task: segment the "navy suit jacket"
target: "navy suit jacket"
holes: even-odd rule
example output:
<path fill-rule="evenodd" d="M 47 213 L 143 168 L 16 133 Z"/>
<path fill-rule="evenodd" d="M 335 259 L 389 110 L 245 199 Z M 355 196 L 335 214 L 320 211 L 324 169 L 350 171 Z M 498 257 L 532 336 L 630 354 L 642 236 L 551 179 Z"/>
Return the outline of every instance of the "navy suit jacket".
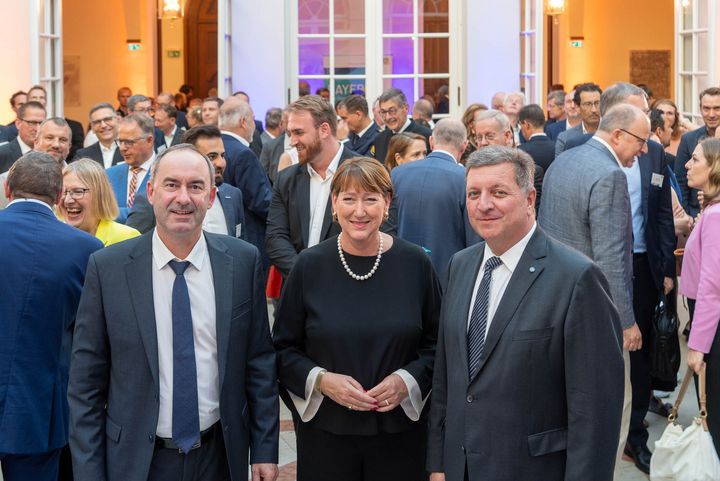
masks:
<path fill-rule="evenodd" d="M 229 235 L 240 238 L 245 239 L 245 228 L 244 209 L 242 193 L 239 189 L 230 185 L 223 183 L 218 187 L 217 194 L 217 198 L 222 207 Z M 153 209 L 147 198 L 147 193 L 143 193 L 136 196 L 133 205 L 129 213 L 125 224 L 136 229 L 142 233 L 148 232 L 155 227 L 156 223 Z M 241 236 L 236 236 L 237 228 L 239 224 L 241 227 Z"/>
<path fill-rule="evenodd" d="M 154 143 L 155 151 L 159 153 L 168 148 L 175 145 L 179 144 L 182 137 L 186 130 L 178 125 L 172 139 L 170 146 L 166 145 L 164 134 L 161 130 L 155 129 Z"/>
<path fill-rule="evenodd" d="M 538 135 L 517 147 L 524 151 L 532 157 L 536 164 L 542 167 L 546 172 L 555 157 L 555 142 L 545 135 Z"/>
<path fill-rule="evenodd" d="M 6 144 L 0 146 L 0 173 L 8 171 L 14 162 L 22 156 L 22 151 L 17 137 Z"/>
<path fill-rule="evenodd" d="M 443 152 L 432 152 L 425 159 L 400 165 L 392 171 L 391 175 L 395 193 L 391 208 L 396 211 L 398 237 L 419 245 L 427 250 L 440 280 L 445 281 L 448 262 L 455 253 L 481 240 L 471 227 L 468 220 L 465 199 L 466 171 L 450 155 Z"/>
<path fill-rule="evenodd" d="M 119 209 L 119 214 L 115 221 L 125 224 L 129 211 L 127 204 L 129 166 L 124 163 L 113 166 L 105 171 L 115 194 Z M 150 177 L 150 171 L 149 169 L 144 178 L 140 180 L 136 191 L 136 195 L 146 192 L 146 184 Z"/>
<path fill-rule="evenodd" d="M 362 156 L 372 156 L 373 154 L 372 148 L 375 140 L 379 133 L 377 126 L 373 120 L 368 129 L 361 138 L 355 133 L 350 133 L 348 139 L 350 149 Z"/>
<path fill-rule="evenodd" d="M 48 207 L 29 201 L 11 204 L 0 213 L 0 250 L 3 254 L 3 265 L 0 279 L 0 401 L 0 453 L 28 454 L 45 452 L 65 446 L 68 438 L 68 420 L 67 387 L 73 324 L 83 284 L 88 258 L 92 252 L 103 247 L 98 239 L 80 230 L 60 222 Z"/>
<path fill-rule="evenodd" d="M 700 212 L 700 205 L 697 196 L 698 190 L 688 186 L 687 181 L 687 170 L 684 166 L 692 156 L 694 150 L 699 142 L 708 135 L 706 125 L 693 131 L 685 133 L 681 138 L 677 153 L 674 170 L 682 195 L 680 200 L 687 213 L 694 217 Z"/>
<path fill-rule="evenodd" d="M 158 343 L 172 340 L 158 340 L 154 306 L 152 272 L 153 268 L 152 233 L 107 247 L 90 258 L 85 284 L 79 306 L 74 334 L 68 398 L 70 406 L 70 441 L 75 481 L 146 481 L 152 461 L 159 410 L 160 380 L 159 376 Z M 262 267 L 257 250 L 246 242 L 228 236 L 205 233 L 214 289 L 219 395 L 219 426 L 222 430 L 230 478 L 237 481 L 248 480 L 248 450 L 250 463 L 278 463 L 279 406 L 275 355 L 270 337 Z"/>
<path fill-rule="evenodd" d="M 224 175 L 225 182 L 238 188 L 242 191 L 245 210 L 245 224 L 244 229 L 247 241 L 256 246 L 260 252 L 265 268 L 268 264 L 264 246 L 267 218 L 272 196 L 272 190 L 267 176 L 255 154 L 247 147 L 238 140 L 230 135 L 223 133 L 222 138 L 225 149 L 225 157 L 227 165 Z"/>
<path fill-rule="evenodd" d="M 78 150 L 71 162 L 83 158 L 89 158 L 99 163 L 104 169 L 104 162 L 99 141 L 89 146 Z M 122 155 L 119 148 L 116 148 L 113 157 L 112 164 L 113 166 L 118 164 L 124 162 Z"/>
<path fill-rule="evenodd" d="M 546 125 L 545 130 L 546 133 L 551 140 L 556 141 L 559 134 L 565 131 L 568 123 L 564 120 L 562 121 L 557 121 Z"/>
<path fill-rule="evenodd" d="M 2 135 L 4 136 L 3 141 L 9 142 L 15 139 L 18 135 L 18 131 L 14 121 L 8 124 L 4 127 Z"/>
<path fill-rule="evenodd" d="M 374 144 L 374 157 L 380 162 L 384 164 L 387 153 L 389 143 L 392 136 L 395 135 L 390 129 L 387 128 L 376 136 Z M 426 147 L 428 153 L 432 150 L 429 144 L 429 138 L 433 132 L 429 128 L 422 126 L 411 119 L 408 128 L 403 132 L 409 132 L 419 134 L 424 136 L 426 141 Z"/>

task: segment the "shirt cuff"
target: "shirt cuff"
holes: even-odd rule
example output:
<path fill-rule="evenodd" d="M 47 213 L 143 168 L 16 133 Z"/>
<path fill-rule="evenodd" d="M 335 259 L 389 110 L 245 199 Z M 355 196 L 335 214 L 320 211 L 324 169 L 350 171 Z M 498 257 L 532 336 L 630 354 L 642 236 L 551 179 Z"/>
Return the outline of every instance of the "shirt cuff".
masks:
<path fill-rule="evenodd" d="M 425 403 L 428 397 L 423 399 L 418 383 L 410 373 L 403 369 L 399 369 L 393 373 L 400 376 L 407 388 L 409 395 L 405 399 L 401 401 L 400 406 L 411 421 L 418 421 L 422 412 Z"/>
<path fill-rule="evenodd" d="M 307 422 L 313 419 L 319 409 L 324 397 L 321 393 L 317 392 L 314 388 L 317 377 L 320 372 L 324 369 L 318 366 L 317 366 L 310 371 L 306 380 L 305 389 L 305 397 L 304 399 L 288 391 L 289 395 L 302 421 Z"/>

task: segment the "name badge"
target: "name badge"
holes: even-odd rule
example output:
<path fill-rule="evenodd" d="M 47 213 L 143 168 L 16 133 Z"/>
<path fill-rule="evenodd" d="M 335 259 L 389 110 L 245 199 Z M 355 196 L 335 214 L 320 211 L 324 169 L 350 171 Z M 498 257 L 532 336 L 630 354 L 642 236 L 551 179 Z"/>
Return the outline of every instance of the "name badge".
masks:
<path fill-rule="evenodd" d="M 664 179 L 664 175 L 656 173 L 653 173 L 651 179 L 651 185 L 658 187 L 662 187 L 662 186 Z"/>
<path fill-rule="evenodd" d="M 236 227 L 236 232 L 235 236 L 236 238 L 240 238 L 241 236 L 241 230 L 242 226 L 241 224 L 237 224 Z"/>

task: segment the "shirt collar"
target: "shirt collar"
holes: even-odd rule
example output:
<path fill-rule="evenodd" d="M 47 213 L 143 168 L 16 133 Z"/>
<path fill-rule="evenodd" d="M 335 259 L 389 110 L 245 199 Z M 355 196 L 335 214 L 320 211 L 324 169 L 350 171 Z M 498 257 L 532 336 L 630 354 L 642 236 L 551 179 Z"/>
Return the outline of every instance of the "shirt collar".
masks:
<path fill-rule="evenodd" d="M 108 147 L 105 147 L 102 143 L 98 141 L 98 144 L 101 150 L 101 152 L 114 152 L 117 147 L 117 144 L 113 141 L 110 145 L 112 146 Z"/>
<path fill-rule="evenodd" d="M 539 133 L 535 133 L 531 135 L 530 136 L 528 140 L 532 139 L 532 138 L 541 136 L 543 137 L 547 137 L 547 134 L 540 132 Z"/>
<path fill-rule="evenodd" d="M 17 203 L 26 202 L 30 202 L 45 206 L 48 210 L 49 209 L 53 216 L 55 215 L 55 214 L 51 206 L 50 206 L 46 203 L 37 199 L 27 198 L 17 198 L 10 202 L 6 207 L 10 207 L 9 206 Z"/>
<path fill-rule="evenodd" d="M 222 134 L 226 134 L 241 142 L 244 146 L 249 147 L 249 142 L 240 136 L 233 132 L 222 130 L 224 131 L 221 131 Z"/>
<path fill-rule="evenodd" d="M 453 155 L 449 152 L 445 150 L 439 149 L 435 149 L 431 152 L 434 153 L 442 153 L 448 156 L 452 159 L 453 162 L 457 163 L 457 161 Z"/>
<path fill-rule="evenodd" d="M 170 134 L 166 134 L 163 136 L 168 137 L 174 137 L 175 134 L 177 130 L 177 125 L 175 125 L 172 130 Z"/>
<path fill-rule="evenodd" d="M 17 138 L 21 151 L 23 155 L 33 150 L 34 149 L 23 142 L 19 135 L 18 134 Z"/>
<path fill-rule="evenodd" d="M 504 266 L 508 268 L 512 274 L 517 266 L 525 249 L 536 229 L 537 224 L 534 222 L 532 227 L 528 233 L 519 241 L 503 254 L 499 256 Z M 492 251 L 487 243 L 485 243 L 483 262 L 492 257 L 497 256 Z"/>
<path fill-rule="evenodd" d="M 159 236 L 156 229 L 154 229 L 152 240 L 153 261 L 157 270 L 164 268 L 171 260 L 188 261 L 199 271 L 202 270 L 207 251 L 207 244 L 204 234 L 201 235 L 186 259 L 178 259 L 166 246 Z"/>
<path fill-rule="evenodd" d="M 397 133 L 395 134 L 404 132 L 409 126 L 411 123 L 411 119 L 407 118 L 405 123 Z"/>
<path fill-rule="evenodd" d="M 140 169 L 147 172 L 151 169 L 152 165 L 155 160 L 155 153 L 153 152 L 150 158 L 140 165 Z M 128 168 L 132 169 L 131 167 Z"/>
<path fill-rule="evenodd" d="M 344 148 L 342 144 L 338 142 L 338 149 L 333 159 L 329 165 L 326 171 L 326 175 L 325 179 L 332 178 L 339 164 L 339 161 Z M 308 172 L 311 177 L 316 176 L 320 178 L 319 174 L 313 169 L 310 163 L 307 164 Z"/>
<path fill-rule="evenodd" d="M 360 138 L 374 125 L 374 121 L 371 121 L 366 128 L 365 128 L 360 132 L 356 135 Z"/>
<path fill-rule="evenodd" d="M 607 148 L 614 158 L 619 166 L 622 168 L 624 168 L 617 155 L 615 152 L 608 143 L 598 136 L 596 134 L 593 138 Z"/>

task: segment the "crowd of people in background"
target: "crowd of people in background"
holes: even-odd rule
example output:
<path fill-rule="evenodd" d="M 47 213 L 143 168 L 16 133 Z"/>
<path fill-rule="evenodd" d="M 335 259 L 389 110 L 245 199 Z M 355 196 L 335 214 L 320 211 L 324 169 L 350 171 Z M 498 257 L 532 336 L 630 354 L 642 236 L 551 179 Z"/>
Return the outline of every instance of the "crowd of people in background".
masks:
<path fill-rule="evenodd" d="M 654 308 L 664 296 L 686 296 L 690 309 L 688 366 L 697 373 L 707 370 L 708 428 L 720 453 L 720 206 L 720 88 L 709 87 L 698 96 L 703 125 L 694 125 L 670 99 L 655 99 L 649 87 L 621 82 L 604 87 L 591 82 L 551 89 L 544 105 L 527 104 L 522 92 L 498 92 L 486 103 L 470 103 L 458 119 L 448 114 L 447 85 L 411 103 L 403 91 L 392 87 L 373 100 L 358 91 L 331 104 L 330 90 L 321 87 L 313 96 L 305 81 L 294 103 L 271 108 L 258 121 L 246 91 L 221 99 L 215 90 L 196 98 L 190 86 L 149 96 L 118 88 L 116 101 L 95 103 L 82 121 L 48 116 L 47 92 L 38 84 L 9 98 L 16 119 L 0 129 L 0 249 L 7 260 L 0 279 L 0 460 L 5 480 L 192 480 L 243 479 L 274 481 L 278 474 L 278 396 L 291 410 L 298 443 L 298 481 L 349 480 L 612 479 L 615 465 L 625 455 L 645 474 L 651 470 L 647 412 L 667 417 L 671 407 L 664 400 L 676 387 L 652 376 L 650 354 Z M 273 322 L 268 322 L 267 299 L 274 304 Z"/>

